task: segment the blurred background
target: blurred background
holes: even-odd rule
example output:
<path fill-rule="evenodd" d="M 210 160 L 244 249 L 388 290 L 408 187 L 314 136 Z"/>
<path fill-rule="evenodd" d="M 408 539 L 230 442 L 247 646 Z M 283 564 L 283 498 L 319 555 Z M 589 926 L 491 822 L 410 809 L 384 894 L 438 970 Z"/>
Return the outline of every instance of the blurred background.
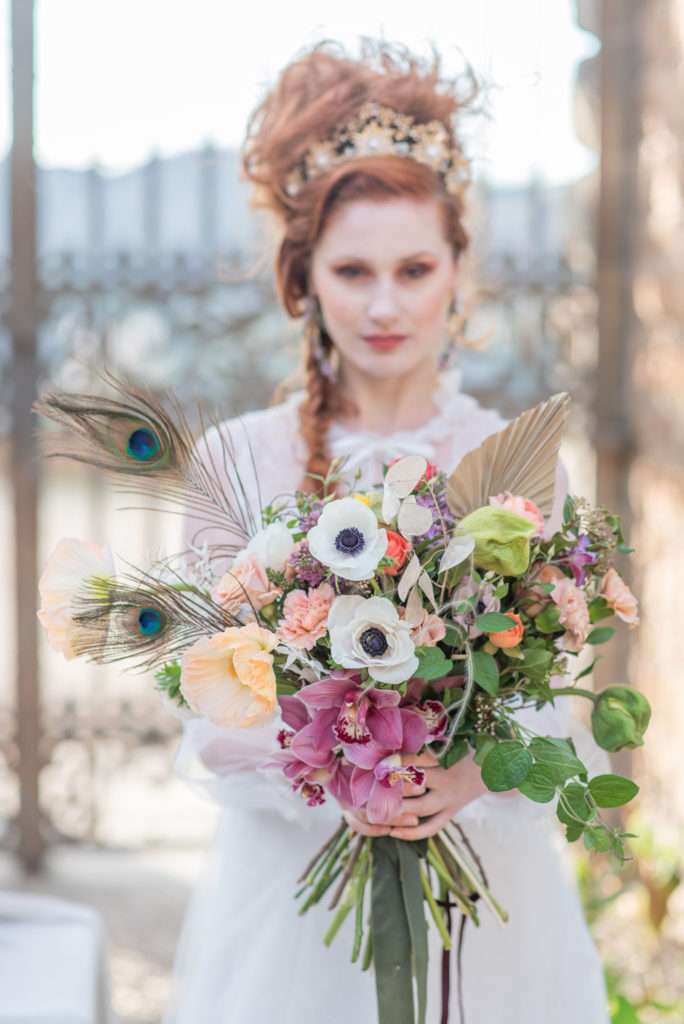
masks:
<path fill-rule="evenodd" d="M 228 416 L 269 403 L 274 388 L 298 363 L 298 333 L 275 304 L 266 227 L 248 210 L 245 185 L 238 180 L 238 151 L 248 115 L 283 66 L 302 48 L 329 37 L 357 51 L 360 34 L 398 41 L 425 55 L 435 43 L 450 74 L 469 61 L 486 84 L 484 112 L 463 125 L 476 176 L 470 195 L 471 269 L 480 304 L 470 334 L 488 336 L 486 345 L 462 352 L 465 389 L 512 415 L 561 389 L 571 391 L 574 406 L 563 452 L 573 489 L 618 511 L 637 554 L 622 568 L 642 602 L 642 626 L 631 633 L 624 626 L 594 672 L 594 687 L 626 681 L 647 693 L 655 711 L 644 751 L 614 761 L 642 787 L 627 820 L 636 858 L 621 867 L 573 850 L 572 862 L 605 963 L 615 1024 L 684 1020 L 684 902 L 681 889 L 684 789 L 679 783 L 684 723 L 682 599 L 684 491 L 684 8 L 682 0 L 534 0 L 422 1 L 419 16 L 367 0 L 305 0 L 267 10 L 195 0 L 0 0 L 0 578 L 4 579 L 0 625 L 0 890 L 36 891 L 80 900 L 100 910 L 106 927 L 112 1001 L 120 1020 L 142 1024 L 160 1020 L 181 918 L 217 813 L 172 776 L 179 723 L 161 708 L 151 679 L 64 661 L 38 636 L 36 582 L 46 557 L 64 534 L 104 542 L 131 562 L 178 548 L 178 522 L 158 514 L 119 510 L 126 502 L 93 471 L 37 459 L 31 403 L 49 381 L 80 391 L 100 388 L 96 375 L 105 366 L 161 390 L 174 387 L 192 415 L 196 392 Z"/>

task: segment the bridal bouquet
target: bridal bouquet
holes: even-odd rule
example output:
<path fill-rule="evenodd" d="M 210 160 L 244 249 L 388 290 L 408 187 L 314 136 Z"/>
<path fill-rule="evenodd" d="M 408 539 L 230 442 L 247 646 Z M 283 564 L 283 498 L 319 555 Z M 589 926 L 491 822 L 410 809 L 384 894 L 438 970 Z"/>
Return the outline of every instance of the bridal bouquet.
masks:
<path fill-rule="evenodd" d="M 570 678 L 579 652 L 607 642 L 616 630 L 605 622 L 615 616 L 633 627 L 638 622 L 636 601 L 614 566 L 616 552 L 627 553 L 617 517 L 578 498 L 566 497 L 562 526 L 552 534 L 545 525 L 553 502 L 556 461 L 568 399 L 561 394 L 525 413 L 466 456 L 449 477 L 419 455 L 395 460 L 373 490 L 357 492 L 333 466 L 321 499 L 300 491 L 253 514 L 227 441 L 222 460 L 230 486 L 224 486 L 214 463 L 200 461 L 179 409 L 173 417 L 147 393 L 119 383 L 117 401 L 50 392 L 38 409 L 67 428 L 52 450 L 125 475 L 137 490 L 183 503 L 197 519 L 242 540 L 196 552 L 192 568 L 169 561 L 118 576 L 107 551 L 71 540 L 61 542 L 41 578 L 41 618 L 51 644 L 69 657 L 85 655 L 100 663 L 126 658 L 155 669 L 166 702 L 230 728 L 251 728 L 281 719 L 278 745 L 262 769 L 280 771 L 307 804 L 314 806 L 332 798 L 375 823 L 388 823 L 400 814 L 404 784 L 426 782 L 418 755 L 428 751 L 444 768 L 470 756 L 491 792 L 517 790 L 530 800 L 554 804 L 569 840 L 622 856 L 622 835 L 601 813 L 630 801 L 639 789 L 632 781 L 610 773 L 590 778 L 571 740 L 537 734 L 520 721 L 519 710 L 552 704 L 559 695 L 578 694 L 592 702 L 591 726 L 597 744 L 608 751 L 640 745 L 651 711 L 643 695 L 627 686 L 612 686 L 597 695 L 575 684 L 594 664 Z M 507 916 L 489 889 L 484 868 L 458 824 L 450 821 L 435 836 L 414 842 L 358 835 L 344 822 L 301 875 L 302 912 L 328 894 L 334 914 L 324 941 L 330 942 L 349 913 L 355 918 L 352 959 L 374 964 L 381 1024 L 425 1022 L 428 915 L 449 950 L 452 908 L 476 922 L 481 903 L 502 923 Z"/>

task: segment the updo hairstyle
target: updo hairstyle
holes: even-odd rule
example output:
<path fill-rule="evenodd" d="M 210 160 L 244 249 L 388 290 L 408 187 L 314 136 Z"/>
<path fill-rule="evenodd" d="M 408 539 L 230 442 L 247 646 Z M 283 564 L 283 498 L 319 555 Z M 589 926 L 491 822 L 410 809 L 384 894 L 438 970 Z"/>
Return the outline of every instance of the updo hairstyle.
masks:
<path fill-rule="evenodd" d="M 251 117 L 243 150 L 243 173 L 253 184 L 252 206 L 274 213 L 280 232 L 275 264 L 278 295 L 290 317 L 301 317 L 308 292 L 312 251 L 332 213 L 346 202 L 362 199 L 387 199 L 393 197 L 436 198 L 444 215 L 445 234 L 457 260 L 469 243 L 462 223 L 463 198 L 447 192 L 437 172 L 411 158 L 398 155 L 363 156 L 340 164 L 303 185 L 295 195 L 287 194 L 286 183 L 289 173 L 312 145 L 329 138 L 337 127 L 351 120 L 369 101 L 412 116 L 418 124 L 438 120 L 447 128 L 450 146 L 457 147 L 452 124 L 459 110 L 471 102 L 475 90 L 472 76 L 468 76 L 468 95 L 459 97 L 456 85 L 442 81 L 438 56 L 426 63 L 402 48 L 376 43 L 366 43 L 360 60 L 351 59 L 337 44 L 323 43 L 284 69 L 277 83 Z M 303 489 L 319 493 L 321 484 L 314 476 L 325 477 L 331 463 L 326 444 L 328 426 L 335 417 L 353 411 L 332 382 L 322 374 L 311 349 L 305 353 L 306 396 L 300 408 L 300 430 L 309 450 Z M 321 340 L 324 351 L 330 352 L 333 343 L 323 329 Z"/>

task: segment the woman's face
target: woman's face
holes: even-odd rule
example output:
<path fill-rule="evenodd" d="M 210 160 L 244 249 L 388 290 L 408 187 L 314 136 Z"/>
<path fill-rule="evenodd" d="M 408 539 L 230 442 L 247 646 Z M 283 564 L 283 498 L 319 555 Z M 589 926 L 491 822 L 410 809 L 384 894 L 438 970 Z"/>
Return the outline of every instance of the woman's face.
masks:
<path fill-rule="evenodd" d="M 402 377 L 426 365 L 434 371 L 445 328 L 445 321 L 456 283 L 456 264 L 451 246 L 445 238 L 441 208 L 435 199 L 398 198 L 353 200 L 340 206 L 330 217 L 313 251 L 310 288 L 319 301 L 325 327 L 340 355 L 343 373 L 345 368 L 375 379 Z"/>

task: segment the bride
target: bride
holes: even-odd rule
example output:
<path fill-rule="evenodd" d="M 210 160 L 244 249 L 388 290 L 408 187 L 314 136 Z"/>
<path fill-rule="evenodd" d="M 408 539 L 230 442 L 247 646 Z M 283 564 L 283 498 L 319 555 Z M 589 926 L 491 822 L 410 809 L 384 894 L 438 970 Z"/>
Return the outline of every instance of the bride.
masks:
<path fill-rule="evenodd" d="M 289 316 L 306 316 L 306 387 L 282 403 L 220 426 L 255 507 L 303 485 L 314 491 L 334 458 L 344 458 L 346 474 L 360 473 L 360 487 L 370 487 L 382 477 L 381 466 L 402 455 L 420 452 L 448 474 L 468 451 L 505 425 L 503 418 L 460 391 L 458 373 L 442 369 L 459 320 L 454 308 L 462 255 L 469 241 L 462 222 L 467 166 L 453 128 L 462 104 L 453 86 L 439 79 L 439 69 L 381 45 L 357 62 L 324 44 L 288 67 L 253 117 L 243 152 L 246 175 L 254 184 L 254 204 L 273 213 L 280 231 L 275 268 L 280 298 Z M 264 728 L 229 731 L 197 718 L 187 722 L 176 762 L 177 772 L 225 808 L 181 937 L 165 1024 L 375 1024 L 377 1016 L 373 978 L 349 962 L 350 936 L 343 929 L 329 949 L 321 944 L 328 912 L 322 903 L 300 918 L 293 896 L 299 874 L 339 821 L 339 806 L 308 807 L 281 775 L 256 770 L 276 747 L 278 721 Z M 520 794 L 489 794 L 470 758 L 445 770 L 425 754 L 426 787 L 407 792 L 400 816 L 388 826 L 370 826 L 359 812 L 345 814 L 357 831 L 412 840 L 433 834 L 455 816 L 481 857 L 493 891 L 510 916 L 505 930 L 483 914 L 480 927 L 466 930 L 462 961 L 465 1020 L 471 1024 L 608 1024 L 601 968 L 576 896 L 559 863 L 549 806 L 532 803 Z M 601 761 L 583 729 L 560 708 L 524 713 L 537 733 L 572 737 L 590 769 Z M 441 1020 L 440 950 L 431 950 L 430 1024 Z M 220 437 L 210 430 L 201 443 L 213 465 L 223 465 Z M 560 469 L 551 530 L 559 524 L 566 482 Z M 191 523 L 188 537 L 218 543 L 221 535 L 208 536 Z M 458 1019 L 454 983 L 450 1020 Z"/>

